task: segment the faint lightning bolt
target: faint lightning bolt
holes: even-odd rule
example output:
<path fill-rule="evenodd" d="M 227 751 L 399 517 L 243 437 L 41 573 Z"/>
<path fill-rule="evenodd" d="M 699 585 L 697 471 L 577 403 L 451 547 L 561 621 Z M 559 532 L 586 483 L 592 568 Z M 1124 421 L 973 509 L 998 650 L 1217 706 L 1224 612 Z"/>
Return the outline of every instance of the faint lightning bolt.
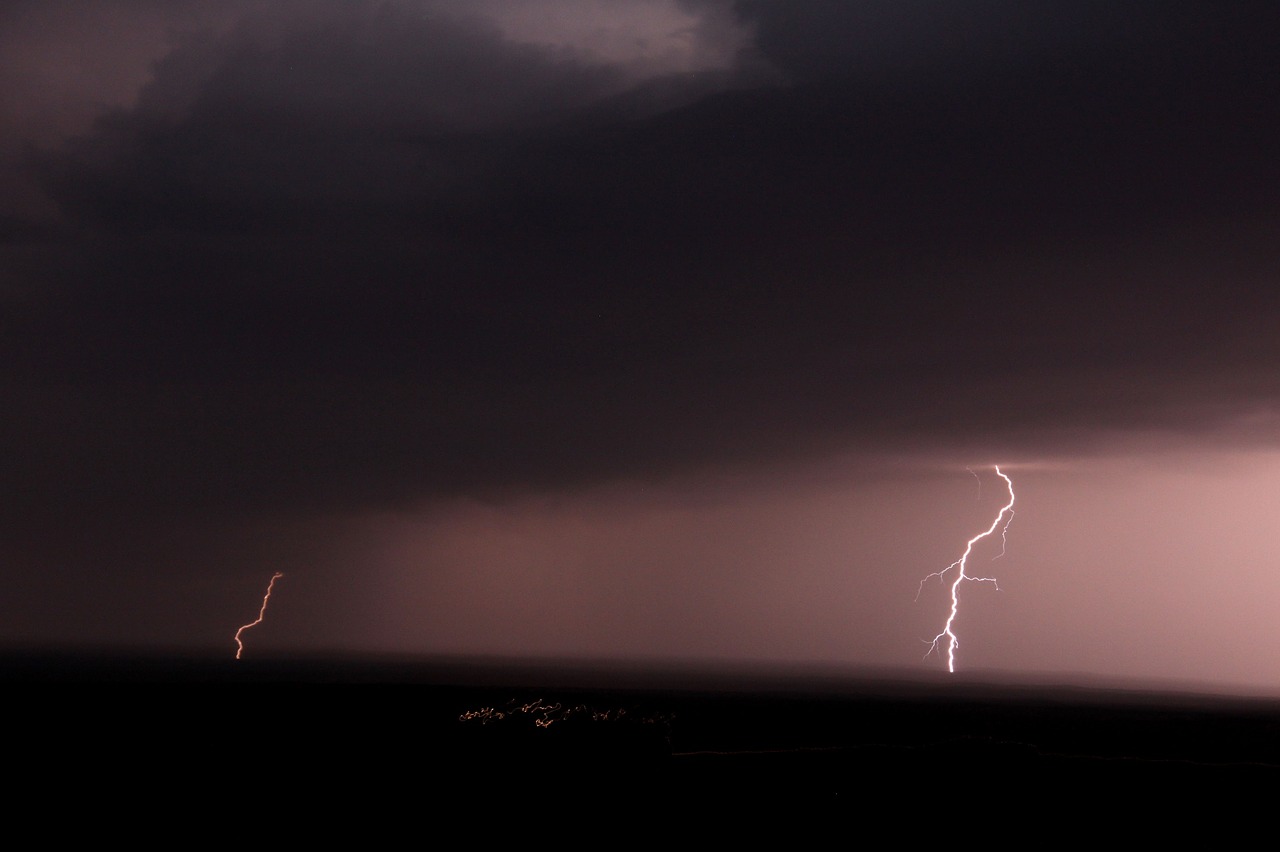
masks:
<path fill-rule="evenodd" d="M 1003 557 L 1007 543 L 1007 530 L 1014 516 L 1013 506 L 1015 499 L 1012 481 L 997 465 L 994 469 L 997 475 L 1003 479 L 1008 489 L 1009 498 L 988 529 L 969 540 L 962 556 L 946 568 L 928 575 L 921 580 L 916 598 L 917 602 L 926 582 L 936 576 L 941 582 L 947 572 L 956 569 L 955 577 L 951 584 L 951 607 L 944 628 L 932 641 L 925 657 L 939 650 L 942 642 L 946 640 L 949 672 L 954 672 L 955 656 L 958 639 L 953 630 L 953 624 L 958 612 L 960 585 L 965 581 L 984 582 L 993 584 L 999 590 L 998 581 L 994 578 L 970 576 L 965 572 L 967 561 L 976 543 L 1000 530 L 1002 542 L 1001 552 L 995 558 Z"/>
<path fill-rule="evenodd" d="M 982 489 L 982 481 L 978 474 L 969 467 L 966 467 L 966 471 L 970 473 L 974 477 L 977 482 L 978 492 L 978 500 L 981 501 Z"/>
<path fill-rule="evenodd" d="M 265 614 L 275 581 L 283 576 L 282 572 L 277 572 L 272 576 L 263 598 L 261 608 L 257 619 L 240 627 L 237 631 L 234 638 L 237 645 L 237 651 L 235 657 L 239 661 L 243 648 L 243 644 L 241 639 L 241 635 L 244 631 L 253 627 L 259 624 L 263 621 Z"/>

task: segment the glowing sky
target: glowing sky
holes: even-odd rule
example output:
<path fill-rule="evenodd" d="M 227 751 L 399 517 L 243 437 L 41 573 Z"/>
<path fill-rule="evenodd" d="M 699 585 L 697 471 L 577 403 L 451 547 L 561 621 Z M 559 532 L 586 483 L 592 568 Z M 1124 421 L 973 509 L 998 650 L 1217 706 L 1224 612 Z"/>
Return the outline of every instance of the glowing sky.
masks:
<path fill-rule="evenodd" d="M 246 637 L 246 653 L 407 653 L 810 664 L 930 672 L 946 662 L 924 654 L 946 617 L 946 592 L 918 582 L 955 561 L 1003 504 L 997 463 L 1017 484 L 1017 513 L 994 587 L 964 585 L 956 669 L 997 676 L 1173 680 L 1271 694 L 1280 678 L 1280 642 L 1268 630 L 1280 599 L 1274 514 L 1280 487 L 1280 243 L 1277 239 L 1280 14 L 1269 3 L 1105 2 L 746 0 L 391 0 L 387 2 L 45 2 L 0 7 L 0 440 L 0 643 L 7 647 L 119 648 L 230 656 L 276 571 L 270 614 Z"/>

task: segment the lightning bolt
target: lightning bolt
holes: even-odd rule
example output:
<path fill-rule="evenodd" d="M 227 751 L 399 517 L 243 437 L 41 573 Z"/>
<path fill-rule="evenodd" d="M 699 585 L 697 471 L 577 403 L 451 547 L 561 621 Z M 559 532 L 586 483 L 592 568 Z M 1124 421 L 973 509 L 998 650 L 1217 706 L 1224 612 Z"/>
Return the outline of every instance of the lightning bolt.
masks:
<path fill-rule="evenodd" d="M 953 628 L 959 605 L 959 588 L 964 581 L 990 583 L 999 589 L 996 578 L 970 576 L 966 572 L 967 561 L 976 543 L 992 535 L 999 529 L 1001 537 L 1001 552 L 995 558 L 1003 557 L 1007 543 L 1007 530 L 1013 518 L 1015 497 L 1012 480 L 996 465 L 994 469 L 997 475 L 1003 479 L 1008 489 L 1009 499 L 986 530 L 970 539 L 961 557 L 942 570 L 928 575 L 921 580 L 916 598 L 917 602 L 926 582 L 936 576 L 942 582 L 947 572 L 957 568 L 950 588 L 951 596 L 950 612 L 943 629 L 932 641 L 925 657 L 939 650 L 944 640 L 947 648 L 949 672 L 954 672 L 956 647 L 958 640 Z"/>
<path fill-rule="evenodd" d="M 970 473 L 974 477 L 977 482 L 978 490 L 978 500 L 981 501 L 982 489 L 982 481 L 978 474 L 969 467 L 966 467 L 966 471 Z"/>
<path fill-rule="evenodd" d="M 237 645 L 237 651 L 235 657 L 239 661 L 243 648 L 243 644 L 241 639 L 241 635 L 244 631 L 253 627 L 259 624 L 263 621 L 270 597 L 276 580 L 283 577 L 283 573 L 277 572 L 272 576 L 263 598 L 261 608 L 257 619 L 240 627 L 237 631 L 234 638 Z"/>

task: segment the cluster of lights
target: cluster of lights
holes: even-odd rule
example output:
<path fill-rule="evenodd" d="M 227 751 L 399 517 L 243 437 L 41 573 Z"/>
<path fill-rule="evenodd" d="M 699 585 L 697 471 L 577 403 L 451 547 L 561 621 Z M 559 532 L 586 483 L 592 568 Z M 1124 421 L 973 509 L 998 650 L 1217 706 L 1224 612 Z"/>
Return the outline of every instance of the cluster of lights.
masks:
<path fill-rule="evenodd" d="M 478 721 L 482 724 L 501 721 L 523 715 L 532 716 L 535 727 L 548 728 L 554 724 L 575 717 L 594 722 L 614 722 L 629 718 L 645 723 L 662 723 L 668 720 L 660 716 L 637 716 L 624 708 L 602 710 L 584 705 L 565 705 L 559 702 L 549 703 L 539 698 L 528 702 L 510 701 L 505 710 L 489 707 L 466 711 L 459 715 L 459 721 L 466 722 Z"/>

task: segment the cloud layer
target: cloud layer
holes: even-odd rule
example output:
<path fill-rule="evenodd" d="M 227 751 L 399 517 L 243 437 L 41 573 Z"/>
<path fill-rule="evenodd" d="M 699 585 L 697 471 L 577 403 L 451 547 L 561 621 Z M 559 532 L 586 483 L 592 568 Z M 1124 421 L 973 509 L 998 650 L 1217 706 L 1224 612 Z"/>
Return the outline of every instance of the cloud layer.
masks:
<path fill-rule="evenodd" d="M 539 5 L 428 3 L 246 4 L 168 38 L 146 84 L 71 140 L 40 146 L 23 164 L 61 211 L 57 220 L 15 216 L 7 226 L 4 342 L 7 476 L 26 511 L 338 506 L 397 505 L 436 495 L 550 488 L 727 462 L 800 458 L 847 450 L 1060 450 L 1131 429 L 1189 433 L 1241 423 L 1268 441 L 1280 378 L 1273 281 L 1277 121 L 1271 12 L 1256 3 L 1221 12 L 1206 5 L 1051 4 L 1033 15 L 1017 4 L 604 3 L 595 24 L 570 1 Z"/>

